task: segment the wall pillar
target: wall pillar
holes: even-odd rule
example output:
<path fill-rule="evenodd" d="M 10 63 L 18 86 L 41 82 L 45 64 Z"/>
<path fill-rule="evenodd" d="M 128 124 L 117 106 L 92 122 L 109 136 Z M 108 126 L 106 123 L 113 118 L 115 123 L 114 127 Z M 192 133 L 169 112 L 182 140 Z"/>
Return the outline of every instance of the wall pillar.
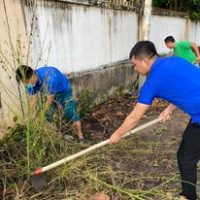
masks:
<path fill-rule="evenodd" d="M 139 32 L 138 37 L 139 35 L 139 41 L 142 40 L 147 40 L 149 39 L 150 25 L 150 21 L 152 6 L 152 0 L 141 0 L 141 4 L 139 14 Z M 147 77 L 139 75 L 139 88 L 141 88 L 144 83 Z"/>

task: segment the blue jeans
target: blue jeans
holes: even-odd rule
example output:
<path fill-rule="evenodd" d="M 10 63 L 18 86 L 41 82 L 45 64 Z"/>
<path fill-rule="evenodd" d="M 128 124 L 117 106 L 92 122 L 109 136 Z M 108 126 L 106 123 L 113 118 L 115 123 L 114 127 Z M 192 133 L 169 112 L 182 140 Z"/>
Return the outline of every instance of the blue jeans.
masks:
<path fill-rule="evenodd" d="M 72 91 L 70 91 L 72 90 L 64 92 L 55 94 L 54 99 L 51 105 L 49 110 L 46 114 L 46 119 L 50 122 L 54 121 L 53 120 L 53 116 L 55 112 L 55 111 L 58 107 L 58 105 L 61 105 L 64 111 L 64 118 L 68 120 L 69 121 L 73 122 L 80 121 L 80 118 L 76 110 L 76 103 L 73 98 Z"/>

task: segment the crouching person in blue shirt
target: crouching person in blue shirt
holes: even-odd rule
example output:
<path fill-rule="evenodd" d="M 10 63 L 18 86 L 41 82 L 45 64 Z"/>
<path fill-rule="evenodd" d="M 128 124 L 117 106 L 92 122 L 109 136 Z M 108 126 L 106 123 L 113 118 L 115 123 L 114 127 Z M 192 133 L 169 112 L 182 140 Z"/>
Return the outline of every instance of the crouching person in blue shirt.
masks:
<path fill-rule="evenodd" d="M 16 77 L 18 81 L 21 81 L 28 86 L 28 92 L 31 96 L 29 102 L 29 106 L 32 114 L 34 111 L 36 103 L 39 99 L 39 95 L 34 94 L 39 94 L 46 97 L 46 101 L 50 106 L 46 114 L 46 119 L 52 123 L 54 113 L 56 108 L 57 108 L 58 104 L 61 105 L 64 110 L 64 116 L 68 121 L 72 122 L 76 130 L 78 137 L 80 141 L 84 141 L 84 138 L 82 132 L 80 118 L 76 110 L 76 104 L 73 98 L 72 91 L 70 84 L 66 76 L 59 71 L 59 70 L 54 67 L 46 66 L 48 67 L 42 67 L 34 71 L 31 67 L 24 65 L 20 65 L 16 71 Z"/>
<path fill-rule="evenodd" d="M 153 43 L 149 41 L 139 41 L 132 49 L 130 53 L 130 58 L 136 70 L 142 75 L 148 75 L 146 80 L 140 91 L 137 103 L 132 112 L 127 117 L 123 123 L 112 135 L 109 140 L 110 144 L 118 143 L 124 134 L 136 126 L 153 101 L 154 97 L 157 97 L 165 100 L 171 103 L 160 115 L 160 119 L 164 122 L 169 119 L 172 112 L 177 107 L 184 111 L 185 113 L 189 114 L 191 118 L 185 131 L 184 130 L 182 141 L 177 154 L 179 168 L 181 176 L 182 192 L 180 195 L 180 199 L 196 200 L 197 198 L 196 192 L 197 174 L 197 164 L 200 159 L 200 80 L 200 70 L 182 58 L 176 57 L 163 58 L 159 57 Z"/>

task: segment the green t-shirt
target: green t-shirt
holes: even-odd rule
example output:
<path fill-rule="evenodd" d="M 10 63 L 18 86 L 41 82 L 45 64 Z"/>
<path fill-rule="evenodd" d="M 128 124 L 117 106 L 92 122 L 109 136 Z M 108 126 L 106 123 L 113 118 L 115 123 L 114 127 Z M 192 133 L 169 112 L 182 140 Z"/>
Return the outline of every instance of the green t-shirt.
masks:
<path fill-rule="evenodd" d="M 196 56 L 194 52 L 192 50 L 190 46 L 191 46 L 191 42 L 187 41 L 182 41 L 178 42 L 175 42 L 174 55 L 177 56 L 181 57 L 185 59 L 191 63 L 195 61 L 196 60 Z"/>

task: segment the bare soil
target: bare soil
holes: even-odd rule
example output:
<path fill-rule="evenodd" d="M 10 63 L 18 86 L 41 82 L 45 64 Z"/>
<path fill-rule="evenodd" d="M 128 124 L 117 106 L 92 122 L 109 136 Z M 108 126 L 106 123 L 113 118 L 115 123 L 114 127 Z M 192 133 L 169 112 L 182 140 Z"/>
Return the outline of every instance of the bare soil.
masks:
<path fill-rule="evenodd" d="M 16 198 L 16 191 L 10 190 L 9 185 L 6 192 L 4 187 L 0 189 L 0 195 L 4 195 L 4 199 L 47 199 L 86 200 L 91 198 L 96 193 L 100 193 L 104 196 L 109 196 L 111 200 L 147 199 L 156 200 L 176 200 L 175 196 L 179 193 L 181 188 L 179 175 L 176 158 L 176 153 L 179 147 L 183 132 L 189 120 L 188 116 L 178 109 L 172 114 L 171 119 L 165 124 L 159 123 L 124 139 L 117 145 L 109 145 L 89 154 L 82 158 L 78 159 L 71 163 L 47 173 L 48 176 L 47 181 L 49 184 L 45 191 L 39 194 L 34 194 L 33 188 L 26 182 L 16 182 L 16 185 L 24 185 L 22 198 Z M 82 120 L 83 131 L 87 139 L 87 143 L 73 146 L 73 143 L 67 143 L 68 149 L 70 153 L 74 153 L 91 145 L 109 138 L 112 133 L 117 129 L 134 107 L 137 97 L 133 96 L 124 96 L 117 99 L 109 100 L 103 103 L 95 110 L 87 114 Z M 160 112 L 166 108 L 169 103 L 156 99 L 151 107 L 143 118 L 138 126 L 154 119 L 158 117 Z"/>

